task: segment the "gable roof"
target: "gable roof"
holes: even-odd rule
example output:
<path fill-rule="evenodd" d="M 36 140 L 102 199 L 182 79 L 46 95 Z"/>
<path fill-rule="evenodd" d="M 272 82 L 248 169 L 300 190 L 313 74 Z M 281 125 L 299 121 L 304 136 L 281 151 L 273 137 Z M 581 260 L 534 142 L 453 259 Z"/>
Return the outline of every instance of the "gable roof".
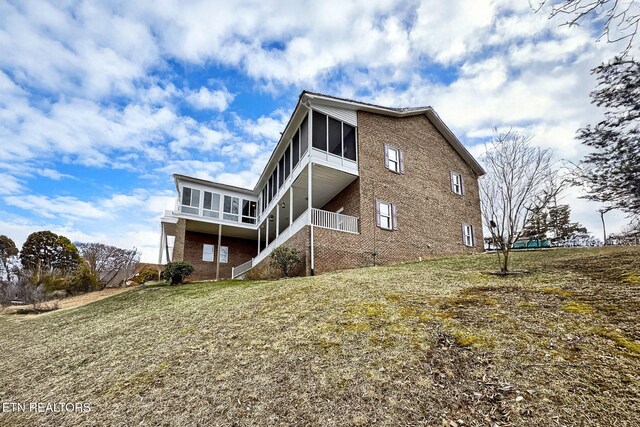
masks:
<path fill-rule="evenodd" d="M 431 106 L 402 108 L 381 106 L 374 104 L 303 90 L 300 95 L 292 113 L 283 131 L 253 189 L 237 187 L 217 182 L 205 180 L 178 174 L 173 174 L 177 185 L 178 179 L 207 184 L 211 184 L 234 191 L 256 195 L 261 191 L 262 183 L 266 178 L 266 173 L 270 170 L 270 166 L 275 159 L 276 153 L 281 146 L 293 119 L 302 108 L 308 107 L 311 102 L 315 104 L 323 104 L 356 111 L 363 111 L 396 117 L 406 117 L 424 114 L 475 173 L 479 176 L 485 175 L 485 171 L 459 140 L 442 120 Z"/>
<path fill-rule="evenodd" d="M 337 107 L 364 111 L 396 117 L 405 117 L 424 114 L 445 138 L 454 149 L 477 175 L 481 176 L 485 174 L 484 170 L 462 143 L 442 120 L 431 106 L 403 108 L 386 107 L 374 104 L 307 91 L 306 90 L 301 93 L 298 104 L 305 98 L 312 101 L 336 106 Z"/>

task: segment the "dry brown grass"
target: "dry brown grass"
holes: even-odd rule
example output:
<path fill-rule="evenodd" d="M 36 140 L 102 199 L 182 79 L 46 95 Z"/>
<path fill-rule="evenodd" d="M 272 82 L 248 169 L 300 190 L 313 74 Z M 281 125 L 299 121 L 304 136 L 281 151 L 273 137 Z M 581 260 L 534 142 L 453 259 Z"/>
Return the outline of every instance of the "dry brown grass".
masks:
<path fill-rule="evenodd" d="M 12 317 L 12 320 L 33 319 L 39 316 L 45 315 L 57 310 L 65 310 L 75 308 L 106 298 L 131 290 L 133 288 L 107 288 L 102 290 L 69 297 L 67 298 L 48 301 L 47 304 L 54 304 L 57 306 L 56 310 L 48 311 L 38 314 L 34 314 Z M 33 310 L 33 306 L 29 305 L 24 305 L 20 306 L 9 306 L 0 311 L 0 315 L 7 316 L 15 315 L 20 312 Z"/>
<path fill-rule="evenodd" d="M 11 425 L 330 425 L 440 425 L 462 421 L 466 425 L 638 425 L 640 398 L 640 284 L 627 278 L 640 274 L 640 249 L 561 250 L 519 253 L 514 256 L 515 268 L 527 268 L 531 274 L 508 277 L 490 276 L 495 258 L 490 255 L 454 257 L 410 264 L 345 271 L 312 278 L 287 279 L 274 282 L 232 282 L 146 287 L 85 306 L 18 324 L 0 320 L 0 344 L 6 369 L 0 379 L 0 398 L 4 401 L 76 401 L 92 403 L 89 414 L 0 414 L 0 424 Z"/>

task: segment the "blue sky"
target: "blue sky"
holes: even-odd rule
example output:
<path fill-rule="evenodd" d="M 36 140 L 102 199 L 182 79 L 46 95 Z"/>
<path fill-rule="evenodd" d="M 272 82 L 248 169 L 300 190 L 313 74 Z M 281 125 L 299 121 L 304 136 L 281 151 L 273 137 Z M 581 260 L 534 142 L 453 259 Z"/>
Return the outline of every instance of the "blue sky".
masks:
<path fill-rule="evenodd" d="M 77 241 L 96 241 L 141 249 L 145 261 L 157 259 L 160 215 L 174 203 L 173 172 L 253 187 L 303 88 L 390 106 L 432 106 L 475 155 L 480 155 L 493 127 L 513 127 L 532 134 L 536 145 L 554 150 L 556 159 L 579 160 L 587 150 L 573 139 L 577 128 L 601 119 L 602 113 L 590 104 L 588 95 L 596 83 L 588 70 L 620 51 L 620 46 L 594 42 L 595 29 L 586 26 L 569 29 L 547 19 L 547 12 L 533 13 L 527 1 L 475 0 L 446 2 L 365 0 L 349 2 L 259 1 L 222 2 L 165 0 L 161 2 L 99 1 L 1 1 L 0 7 L 0 230 L 21 244 L 32 231 L 49 229 Z M 579 199 L 580 190 L 571 190 L 561 200 L 572 205 L 573 217 L 600 235 L 598 205 Z M 611 212 L 608 229 L 617 231 L 627 222 L 623 214 Z"/>

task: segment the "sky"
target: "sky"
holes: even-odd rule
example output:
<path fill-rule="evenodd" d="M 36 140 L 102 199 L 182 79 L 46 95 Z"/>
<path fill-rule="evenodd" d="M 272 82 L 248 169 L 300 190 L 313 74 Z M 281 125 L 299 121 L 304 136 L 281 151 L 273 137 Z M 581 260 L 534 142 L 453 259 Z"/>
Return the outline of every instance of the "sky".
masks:
<path fill-rule="evenodd" d="M 576 129 L 603 119 L 603 111 L 590 104 L 589 92 L 596 88 L 591 68 L 610 59 L 625 46 L 595 41 L 599 31 L 588 23 L 579 27 L 561 26 L 562 18 L 548 20 L 548 7 L 535 14 L 527 0 L 398 1 L 370 0 L 309 2 L 305 1 L 51 1 L 0 1 L 0 232 L 14 239 L 19 247 L 33 231 L 50 230 L 81 242 L 99 242 L 141 250 L 143 261 L 157 262 L 161 216 L 176 203 L 173 172 L 253 188 L 303 89 L 394 107 L 432 106 L 474 156 L 481 156 L 494 127 L 519 129 L 532 136 L 535 146 L 553 149 L 555 160 L 578 162 L 589 150 L 574 139 Z M 572 218 L 600 236 L 599 204 L 581 199 L 581 189 L 572 188 L 559 200 L 572 206 Z M 622 212 L 607 213 L 607 230 L 617 232 L 629 221 Z"/>

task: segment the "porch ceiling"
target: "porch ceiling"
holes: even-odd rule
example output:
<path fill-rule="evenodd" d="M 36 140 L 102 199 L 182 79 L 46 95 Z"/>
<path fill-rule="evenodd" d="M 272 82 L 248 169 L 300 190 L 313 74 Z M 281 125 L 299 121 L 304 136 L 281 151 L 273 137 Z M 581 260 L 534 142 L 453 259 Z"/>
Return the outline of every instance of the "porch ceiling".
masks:
<path fill-rule="evenodd" d="M 312 204 L 314 208 L 321 208 L 357 178 L 357 176 L 335 169 L 316 164 L 314 164 L 312 174 L 313 181 L 312 186 Z M 294 194 L 298 193 L 298 191 L 305 193 L 306 198 L 308 178 L 308 171 L 306 168 L 293 185 L 295 187 Z"/>
<path fill-rule="evenodd" d="M 224 224 L 222 226 L 222 236 L 227 237 L 233 237 L 253 240 L 257 240 L 257 230 L 253 230 Z M 186 230 L 195 232 L 211 234 L 217 234 L 219 225 L 217 224 L 193 220 L 186 220 Z"/>

